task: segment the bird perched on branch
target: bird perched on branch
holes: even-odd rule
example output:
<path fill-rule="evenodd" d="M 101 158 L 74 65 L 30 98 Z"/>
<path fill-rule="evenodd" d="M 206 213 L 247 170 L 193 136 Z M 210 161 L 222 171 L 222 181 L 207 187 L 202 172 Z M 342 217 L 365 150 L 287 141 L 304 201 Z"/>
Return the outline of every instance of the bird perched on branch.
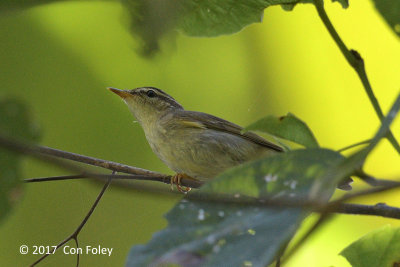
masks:
<path fill-rule="evenodd" d="M 107 88 L 120 96 L 125 102 L 142 127 L 149 144 L 155 154 L 170 168 L 177 173 L 172 180 L 177 186 L 178 190 L 182 191 L 180 181 L 183 177 L 204 180 L 212 178 L 227 169 L 247 161 L 255 159 L 265 155 L 283 151 L 281 147 L 270 142 L 251 132 L 241 133 L 242 127 L 217 117 L 205 113 L 185 110 L 175 99 L 160 89 L 149 87 L 143 87 L 131 90 L 123 90 L 112 88 Z"/>
<path fill-rule="evenodd" d="M 171 185 L 175 184 L 180 192 L 184 191 L 180 184 L 182 177 L 203 180 L 213 178 L 225 170 L 245 162 L 283 151 L 282 147 L 278 146 L 251 132 L 241 133 L 242 127 L 230 122 L 206 113 L 185 110 L 175 99 L 163 91 L 153 87 L 142 87 L 131 90 L 123 90 L 112 88 L 107 88 L 120 96 L 125 102 L 142 127 L 149 144 L 155 154 L 170 168 L 177 173 L 171 180 Z M 185 191 L 191 190 L 187 187 Z"/>

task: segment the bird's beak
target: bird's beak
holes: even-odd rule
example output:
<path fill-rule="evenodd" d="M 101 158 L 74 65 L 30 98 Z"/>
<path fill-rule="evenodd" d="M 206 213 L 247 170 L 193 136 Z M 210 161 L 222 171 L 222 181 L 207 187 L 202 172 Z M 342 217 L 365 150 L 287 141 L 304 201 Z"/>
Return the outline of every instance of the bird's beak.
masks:
<path fill-rule="evenodd" d="M 106 88 L 108 89 L 119 96 L 124 99 L 132 95 L 128 92 L 128 91 L 115 88 L 109 87 L 110 88 Z"/>

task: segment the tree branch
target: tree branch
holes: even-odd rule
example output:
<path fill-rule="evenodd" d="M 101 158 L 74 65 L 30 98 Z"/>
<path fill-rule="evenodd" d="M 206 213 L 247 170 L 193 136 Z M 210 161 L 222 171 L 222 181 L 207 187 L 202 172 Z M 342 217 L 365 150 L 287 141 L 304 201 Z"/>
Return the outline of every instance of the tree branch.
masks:
<path fill-rule="evenodd" d="M 400 219 L 400 208 L 394 207 L 389 206 L 384 203 L 378 203 L 374 205 L 368 205 L 354 204 L 346 203 L 338 206 L 333 210 L 333 212 L 343 214 L 364 215 L 368 215 L 379 216 L 389 218 Z"/>
<path fill-rule="evenodd" d="M 171 184 L 171 176 L 164 174 L 122 164 L 114 162 L 81 155 L 73 153 L 42 146 L 28 144 L 17 141 L 5 136 L 0 133 L 0 146 L 11 151 L 15 151 L 25 155 L 28 155 L 47 163 L 50 163 L 66 170 L 81 174 L 83 178 L 93 178 L 102 179 L 109 178 L 102 174 L 92 173 L 83 168 L 73 164 L 57 159 L 57 157 L 60 158 L 96 166 L 118 172 L 128 173 L 129 174 L 134 174 L 126 179 L 145 180 L 161 182 Z M 181 185 L 193 188 L 197 188 L 204 184 L 200 181 L 192 179 L 182 178 L 181 181 Z"/>
<path fill-rule="evenodd" d="M 329 18 L 326 13 L 323 0 L 313 0 L 318 14 L 323 23 L 345 58 L 349 64 L 355 71 L 361 81 L 365 91 L 380 121 L 382 122 L 384 118 L 384 115 L 377 99 L 373 91 L 367 75 L 366 73 L 364 61 L 361 56 L 357 51 L 353 50 L 349 50 L 335 29 Z M 387 136 L 387 138 L 398 153 L 400 154 L 400 146 L 390 130 Z"/>
<path fill-rule="evenodd" d="M 167 175 L 140 168 L 130 166 L 110 161 L 96 158 L 73 153 L 60 150 L 44 146 L 36 146 L 37 152 L 46 155 L 54 156 L 55 157 L 67 159 L 72 161 L 79 162 L 107 169 L 114 171 L 132 174 L 141 175 L 145 175 L 148 177 L 159 177 L 163 178 L 167 177 Z"/>
<path fill-rule="evenodd" d="M 10 150 L 30 155 L 43 161 L 52 163 L 62 168 L 80 173 L 77 175 L 71 175 L 28 179 L 24 182 L 36 182 L 75 179 L 94 178 L 102 180 L 108 179 L 135 180 L 148 180 L 166 183 L 170 183 L 170 176 L 151 171 L 117 163 L 50 148 L 24 144 L 20 142 L 10 140 L 4 137 L 0 133 L 0 146 L 4 147 Z M 379 186 L 358 192 L 347 194 L 338 200 L 328 203 L 319 203 L 307 201 L 303 199 L 270 199 L 236 198 L 232 196 L 225 195 L 205 194 L 189 194 L 186 198 L 204 201 L 228 203 L 243 205 L 250 205 L 282 207 L 294 207 L 307 208 L 319 212 L 329 206 L 331 212 L 347 214 L 373 215 L 391 218 L 400 219 L 400 209 L 388 206 L 381 203 L 373 206 L 350 204 L 343 204 L 344 201 L 358 197 L 391 190 L 400 187 L 400 182 L 383 180 L 381 181 L 385 181 L 384 186 Z M 138 173 L 143 173 L 143 175 L 111 175 L 92 173 L 88 172 L 84 169 L 71 164 L 58 160 L 52 157 L 68 158 L 67 159 L 106 168 L 112 168 L 116 171 Z M 197 182 L 189 179 L 182 179 L 182 185 L 197 188 L 201 186 L 201 182 Z M 153 191 L 153 187 L 144 187 L 144 190 Z M 172 194 L 171 190 L 162 192 Z M 130 188 L 137 189 L 136 185 Z M 373 178 L 377 181 L 381 180 Z"/>
<path fill-rule="evenodd" d="M 359 142 L 356 143 L 342 148 L 336 151 L 338 152 L 342 152 L 346 150 L 351 149 L 358 146 L 368 144 L 371 142 L 371 139 L 367 139 L 369 140 L 366 140 Z"/>
<path fill-rule="evenodd" d="M 106 190 L 110 184 L 112 180 L 113 179 L 109 178 L 106 183 L 103 187 L 92 206 L 82 221 L 73 233 L 68 237 L 64 240 L 59 243 L 49 254 L 45 254 L 32 264 L 31 266 L 34 266 L 50 255 L 54 254 L 56 250 L 63 246 L 69 241 L 73 239 L 75 241 L 77 248 L 79 245 L 78 240 L 78 236 L 80 232 L 85 225 L 97 206 L 103 195 Z M 79 266 L 79 253 L 77 253 L 77 266 Z M 115 171 L 113 171 L 114 175 Z"/>

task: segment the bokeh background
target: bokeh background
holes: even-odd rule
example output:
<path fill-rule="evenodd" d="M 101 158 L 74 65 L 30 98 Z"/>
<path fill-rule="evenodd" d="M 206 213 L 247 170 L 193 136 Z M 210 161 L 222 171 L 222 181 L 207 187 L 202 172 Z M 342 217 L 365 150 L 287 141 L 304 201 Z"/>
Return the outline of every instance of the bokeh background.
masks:
<path fill-rule="evenodd" d="M 185 108 L 210 113 L 245 126 L 266 114 L 282 115 L 291 112 L 308 123 L 322 146 L 335 149 L 370 138 L 377 129 L 379 122 L 354 71 L 347 64 L 320 21 L 312 5 L 298 5 L 293 12 L 285 12 L 279 6 L 266 9 L 263 23 L 251 25 L 235 35 L 212 38 L 190 38 L 177 33 L 175 42 L 168 36 L 161 42 L 162 52 L 151 59 L 144 58 L 137 53 L 139 43 L 129 32 L 126 12 L 118 2 L 66 2 L 40 6 L 22 11 L 3 14 L 0 18 L 0 96 L 12 95 L 29 102 L 33 117 L 40 123 L 43 133 L 41 144 L 60 149 L 115 161 L 156 171 L 171 173 L 152 153 L 141 129 L 120 99 L 108 91 L 105 87 L 132 88 L 142 86 L 156 86 L 173 95 Z M 0 266 L 27 266 L 37 259 L 37 255 L 19 255 L 19 245 L 54 245 L 69 235 L 81 221 L 100 190 L 101 184 L 88 181 L 61 181 L 24 185 L 24 196 L 8 217 L 0 223 Z M 113 248 L 113 256 L 85 255 L 81 256 L 81 266 L 122 266 L 132 245 L 147 242 L 155 232 L 167 226 L 163 216 L 178 199 L 111 186 L 80 236 L 80 244 Z M 385 113 L 399 92 L 400 82 L 400 42 L 376 11 L 370 1 L 352 1 L 349 9 L 343 10 L 339 4 L 326 3 L 327 10 L 340 34 L 348 46 L 356 49 L 363 55 L 372 85 Z M 338 255 L 343 248 L 370 231 L 386 224 L 399 225 L 399 221 L 375 217 L 340 215 L 327 224 L 288 262 L 287 266 L 349 266 L 345 259 Z M 400 178 L 399 157 L 385 139 L 368 159 L 365 170 L 376 176 L 391 179 Z M 24 163 L 24 178 L 67 174 L 51 166 L 27 159 Z M 74 266 L 76 258 L 59 252 L 43 261 L 41 266 Z M 361 199 L 362 203 L 386 202 L 391 205 L 400 206 L 400 199 L 397 192 Z M 391 129 L 400 138 L 400 124 L 398 118 Z M 355 186 L 364 186 L 356 181 Z"/>

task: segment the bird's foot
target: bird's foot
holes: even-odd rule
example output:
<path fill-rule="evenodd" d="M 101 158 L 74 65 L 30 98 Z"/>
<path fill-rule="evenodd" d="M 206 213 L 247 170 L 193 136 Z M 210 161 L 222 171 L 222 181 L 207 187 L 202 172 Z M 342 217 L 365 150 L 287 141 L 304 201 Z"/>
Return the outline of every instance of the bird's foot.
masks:
<path fill-rule="evenodd" d="M 174 185 L 175 185 L 178 191 L 182 193 L 187 194 L 191 189 L 190 187 L 182 186 L 181 185 L 181 180 L 182 178 L 191 179 L 195 179 L 183 173 L 178 173 L 171 177 L 171 188 L 173 191 Z"/>

